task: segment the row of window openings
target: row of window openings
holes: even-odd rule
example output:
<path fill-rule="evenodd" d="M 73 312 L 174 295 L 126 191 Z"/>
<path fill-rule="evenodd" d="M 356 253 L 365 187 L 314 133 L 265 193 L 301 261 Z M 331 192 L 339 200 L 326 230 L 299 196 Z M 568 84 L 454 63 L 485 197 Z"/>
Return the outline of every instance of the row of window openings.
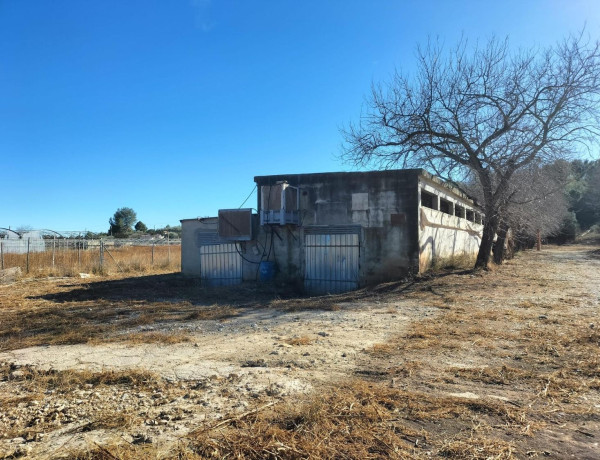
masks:
<path fill-rule="evenodd" d="M 421 205 L 447 214 L 466 219 L 471 222 L 482 224 L 483 222 L 483 216 L 479 213 L 444 199 L 434 194 L 421 190 Z"/>

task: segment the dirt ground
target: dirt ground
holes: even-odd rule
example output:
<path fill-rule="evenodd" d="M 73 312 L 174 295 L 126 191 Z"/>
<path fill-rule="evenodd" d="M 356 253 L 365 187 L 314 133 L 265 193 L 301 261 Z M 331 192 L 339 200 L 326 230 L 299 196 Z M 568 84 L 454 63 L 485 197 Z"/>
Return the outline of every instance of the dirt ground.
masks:
<path fill-rule="evenodd" d="M 181 458 L 241 456 L 256 458 L 367 458 L 600 458 L 600 318 L 600 250 L 590 246 L 546 247 L 542 252 L 528 251 L 489 272 L 447 271 L 410 281 L 391 283 L 343 295 L 311 298 L 289 297 L 274 288 L 244 286 L 230 289 L 204 289 L 174 273 L 133 278 L 71 278 L 25 279 L 0 288 L 0 458 L 30 457 L 35 458 L 170 458 L 177 452 Z M 317 401 L 341 408 L 337 418 L 369 415 L 352 412 L 373 402 L 375 422 L 362 433 L 352 431 L 361 423 L 333 424 L 327 435 L 317 434 L 326 417 L 303 423 L 305 434 L 298 432 L 298 423 L 262 437 L 259 429 L 269 430 L 288 414 Z M 247 451 L 239 440 L 246 432 L 270 445 L 261 451 L 260 442 Z M 314 436 L 319 440 L 311 444 L 305 436 Z M 366 453 L 356 449 L 360 439 Z"/>

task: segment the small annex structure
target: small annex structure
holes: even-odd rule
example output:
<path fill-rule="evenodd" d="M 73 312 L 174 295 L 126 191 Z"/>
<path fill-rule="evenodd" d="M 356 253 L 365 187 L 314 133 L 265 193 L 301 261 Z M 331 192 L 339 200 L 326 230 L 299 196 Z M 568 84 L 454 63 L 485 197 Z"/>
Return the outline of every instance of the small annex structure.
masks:
<path fill-rule="evenodd" d="M 347 172 L 258 176 L 254 178 L 258 193 L 256 215 L 251 209 L 221 210 L 218 217 L 182 219 L 182 273 L 201 277 L 203 282 L 212 285 L 228 285 L 248 281 L 276 279 L 302 288 L 309 293 L 336 293 L 356 289 L 362 286 L 401 278 L 407 274 L 424 272 L 438 259 L 476 255 L 480 244 L 483 217 L 476 203 L 457 189 L 434 177 L 423 169 L 407 169 L 361 172 Z"/>

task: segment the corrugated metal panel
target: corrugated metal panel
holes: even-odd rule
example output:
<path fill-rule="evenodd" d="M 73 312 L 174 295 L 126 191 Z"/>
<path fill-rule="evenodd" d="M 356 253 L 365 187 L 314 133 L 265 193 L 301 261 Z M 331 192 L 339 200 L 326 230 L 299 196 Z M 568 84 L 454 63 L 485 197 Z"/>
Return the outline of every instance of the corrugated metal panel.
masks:
<path fill-rule="evenodd" d="M 305 234 L 305 289 L 310 293 L 316 294 L 345 292 L 358 288 L 359 272 L 359 233 Z M 346 228 L 347 231 L 354 231 L 354 228 Z"/>
<path fill-rule="evenodd" d="M 240 284 L 242 280 L 242 259 L 236 248 L 235 244 L 213 244 L 211 245 L 205 245 L 200 247 L 200 252 L 201 278 L 203 283 L 210 286 L 219 286 Z"/>

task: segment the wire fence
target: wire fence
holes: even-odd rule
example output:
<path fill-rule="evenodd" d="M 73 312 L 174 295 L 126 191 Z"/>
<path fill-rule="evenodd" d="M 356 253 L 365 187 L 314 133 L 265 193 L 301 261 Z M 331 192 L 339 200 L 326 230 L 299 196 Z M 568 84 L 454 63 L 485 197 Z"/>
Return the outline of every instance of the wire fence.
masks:
<path fill-rule="evenodd" d="M 157 239 L 114 239 L 42 238 L 24 238 L 20 239 L 0 239 L 0 269 L 19 267 L 24 273 L 57 276 L 75 276 L 81 273 L 105 274 L 119 272 L 125 273 L 132 272 L 179 270 L 181 262 L 181 240 Z"/>

